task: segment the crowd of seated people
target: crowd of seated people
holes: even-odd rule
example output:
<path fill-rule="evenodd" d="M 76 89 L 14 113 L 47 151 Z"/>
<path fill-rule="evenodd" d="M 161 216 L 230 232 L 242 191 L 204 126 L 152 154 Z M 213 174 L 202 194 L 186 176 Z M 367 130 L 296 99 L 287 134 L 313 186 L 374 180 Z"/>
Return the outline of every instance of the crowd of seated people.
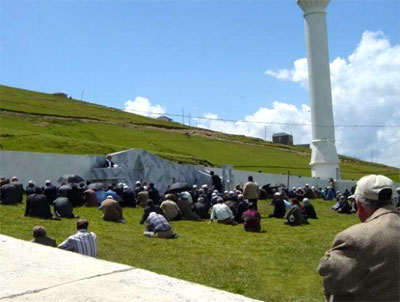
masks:
<path fill-rule="evenodd" d="M 106 221 L 124 222 L 123 207 L 143 208 L 140 224 L 146 224 L 146 231 L 155 233 L 148 221 L 151 215 L 152 220 L 162 221 L 164 227 L 172 221 L 183 220 L 201 221 L 206 219 L 210 222 L 216 219 L 219 223 L 234 225 L 243 224 L 244 230 L 248 231 L 257 232 L 261 230 L 261 215 L 257 208 L 256 198 L 249 199 L 244 197 L 244 190 L 241 185 L 237 185 L 233 191 L 218 190 L 207 184 L 195 185 L 188 189 L 171 192 L 160 193 L 154 183 L 138 180 L 132 188 L 122 182 L 108 185 L 97 183 L 84 182 L 78 183 L 61 183 L 58 187 L 49 180 L 45 181 L 43 187 L 36 184 L 34 180 L 30 180 L 25 189 L 14 175 L 11 182 L 5 178 L 1 178 L 1 204 L 16 204 L 22 202 L 24 192 L 26 195 L 25 216 L 47 219 L 78 218 L 74 213 L 75 207 L 95 207 L 103 211 L 102 219 Z M 346 189 L 343 193 L 335 191 L 333 180 L 325 190 L 306 184 L 301 187 L 294 187 L 290 189 L 283 187 L 271 189 L 273 212 L 268 215 L 269 218 L 284 219 L 286 224 L 293 226 L 308 224 L 310 219 L 317 219 L 317 214 L 311 200 L 318 198 L 329 200 L 333 192 L 337 203 L 331 208 L 339 213 L 351 214 L 357 211 L 355 203 L 352 198 L 350 191 Z M 259 196 L 267 191 L 259 188 Z M 153 235 L 149 237 L 165 237 L 168 232 L 161 236 Z M 258 186 L 253 180 L 250 176 L 248 181 Z M 161 215 L 163 218 L 151 214 Z M 176 238 L 175 234 L 170 236 Z"/>

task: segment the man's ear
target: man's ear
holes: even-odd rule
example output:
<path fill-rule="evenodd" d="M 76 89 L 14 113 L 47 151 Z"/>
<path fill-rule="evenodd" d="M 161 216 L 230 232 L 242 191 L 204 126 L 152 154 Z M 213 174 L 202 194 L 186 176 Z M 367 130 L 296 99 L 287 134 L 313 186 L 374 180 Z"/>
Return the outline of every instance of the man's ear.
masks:
<path fill-rule="evenodd" d="M 361 202 L 356 199 L 357 209 L 357 215 L 361 221 L 362 222 L 364 222 L 368 217 L 366 210 L 364 206 Z"/>

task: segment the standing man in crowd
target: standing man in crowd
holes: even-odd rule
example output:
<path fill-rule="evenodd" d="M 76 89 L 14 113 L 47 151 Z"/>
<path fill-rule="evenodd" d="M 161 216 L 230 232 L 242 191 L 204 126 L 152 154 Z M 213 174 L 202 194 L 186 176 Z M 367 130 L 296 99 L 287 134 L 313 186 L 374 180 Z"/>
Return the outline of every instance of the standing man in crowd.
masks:
<path fill-rule="evenodd" d="M 68 237 L 65 241 L 58 246 L 58 248 L 74 252 L 93 257 L 97 257 L 97 239 L 96 234 L 88 231 L 89 222 L 84 219 L 79 219 L 77 222 L 77 233 Z"/>
<path fill-rule="evenodd" d="M 215 171 L 211 171 L 210 173 L 212 180 L 212 184 L 214 188 L 214 190 L 216 190 L 220 193 L 222 193 L 222 183 L 221 179 L 218 175 L 213 172 Z"/>
<path fill-rule="evenodd" d="M 253 181 L 253 177 L 252 176 L 248 176 L 248 181 L 245 185 L 243 191 L 244 199 L 247 199 L 250 204 L 251 201 L 254 205 L 256 211 L 258 208 L 257 203 L 259 196 L 260 193 L 258 184 L 257 183 Z"/>
<path fill-rule="evenodd" d="M 394 188 L 393 182 L 387 177 L 380 175 L 369 175 L 359 179 L 355 192 L 355 198 L 357 206 L 357 214 L 362 223 L 353 226 L 336 235 L 331 249 L 326 252 L 319 265 L 318 272 L 322 277 L 327 301 L 400 301 L 400 268 L 399 264 L 400 254 L 400 220 L 399 213 L 392 203 Z"/>

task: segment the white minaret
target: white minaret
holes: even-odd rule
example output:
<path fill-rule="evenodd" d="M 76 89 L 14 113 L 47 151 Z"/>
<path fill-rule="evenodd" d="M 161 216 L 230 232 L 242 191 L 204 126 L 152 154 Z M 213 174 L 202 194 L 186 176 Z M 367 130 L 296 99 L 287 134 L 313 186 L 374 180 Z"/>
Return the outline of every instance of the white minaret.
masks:
<path fill-rule="evenodd" d="M 326 14 L 325 9 L 331 0 L 297 0 L 297 4 L 300 6 L 304 13 L 309 80 L 310 99 L 311 107 L 312 137 L 312 142 L 311 146 L 312 152 L 310 166 L 311 164 L 312 177 L 329 178 L 340 179 L 339 166 L 339 161 L 336 149 L 335 142 L 334 125 L 332 103 L 330 75 L 328 46 L 327 37 Z"/>

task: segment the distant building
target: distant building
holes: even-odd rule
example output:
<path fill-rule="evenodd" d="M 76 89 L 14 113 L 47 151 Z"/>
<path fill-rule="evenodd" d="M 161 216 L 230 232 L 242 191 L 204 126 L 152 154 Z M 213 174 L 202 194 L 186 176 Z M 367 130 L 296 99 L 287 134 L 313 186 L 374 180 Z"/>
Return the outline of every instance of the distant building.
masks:
<path fill-rule="evenodd" d="M 277 143 L 289 145 L 293 145 L 293 136 L 289 134 L 285 133 L 274 133 L 272 137 L 272 141 L 275 143 Z"/>
<path fill-rule="evenodd" d="M 173 120 L 169 118 L 168 117 L 163 115 L 164 116 L 160 116 L 156 118 L 159 120 L 170 122 L 173 122 Z"/>
<path fill-rule="evenodd" d="M 68 96 L 66 93 L 62 92 L 55 92 L 57 93 L 53 93 L 53 95 L 61 97 L 63 97 L 67 98 Z"/>

